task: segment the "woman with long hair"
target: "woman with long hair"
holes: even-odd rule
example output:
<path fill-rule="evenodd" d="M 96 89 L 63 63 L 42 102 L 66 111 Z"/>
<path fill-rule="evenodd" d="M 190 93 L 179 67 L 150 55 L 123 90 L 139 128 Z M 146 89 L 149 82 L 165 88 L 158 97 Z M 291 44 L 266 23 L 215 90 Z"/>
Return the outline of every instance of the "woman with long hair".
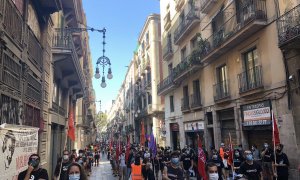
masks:
<path fill-rule="evenodd" d="M 67 172 L 68 176 L 68 179 L 66 180 L 88 180 L 88 179 L 83 168 L 80 164 L 76 163 L 72 163 L 68 168 Z"/>

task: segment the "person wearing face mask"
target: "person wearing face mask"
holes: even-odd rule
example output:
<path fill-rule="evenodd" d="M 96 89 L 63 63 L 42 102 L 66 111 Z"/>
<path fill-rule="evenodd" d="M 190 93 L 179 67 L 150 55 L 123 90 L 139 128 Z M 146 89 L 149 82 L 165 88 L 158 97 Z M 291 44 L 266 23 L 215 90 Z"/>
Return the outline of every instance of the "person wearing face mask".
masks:
<path fill-rule="evenodd" d="M 164 168 L 163 175 L 163 180 L 180 180 L 184 179 L 183 169 L 180 166 L 180 162 L 179 155 L 180 155 L 177 151 L 173 151 L 171 155 L 171 162 L 170 164 L 165 166 Z"/>
<path fill-rule="evenodd" d="M 72 163 L 68 168 L 67 173 L 68 176 L 67 177 L 65 180 L 88 180 L 88 179 L 83 168 L 80 164 L 76 163 Z"/>
<path fill-rule="evenodd" d="M 265 178 L 269 180 L 272 180 L 273 179 L 272 162 L 271 156 L 273 155 L 273 150 L 269 147 L 268 143 L 265 142 L 264 145 L 264 147 L 261 152 L 262 162 L 263 173 Z"/>
<path fill-rule="evenodd" d="M 25 170 L 18 175 L 18 180 L 31 180 L 35 179 L 40 180 L 47 180 L 49 179 L 47 170 L 42 168 L 39 166 L 40 160 L 40 158 L 38 154 L 33 154 L 29 157 L 28 166 L 27 170 Z"/>
<path fill-rule="evenodd" d="M 215 150 L 212 150 L 212 154 L 213 154 L 211 158 L 211 159 L 208 160 L 207 163 L 214 163 L 217 167 L 218 171 L 219 179 L 222 180 L 225 173 L 224 169 L 224 165 L 222 160 L 220 156 L 218 154 L 217 150 L 213 149 Z"/>
<path fill-rule="evenodd" d="M 288 172 L 289 162 L 288 158 L 286 154 L 282 152 L 284 146 L 282 144 L 278 144 L 275 146 L 276 152 L 276 161 L 275 163 L 275 158 L 273 157 L 272 156 L 273 166 L 274 177 L 277 177 L 277 180 L 287 180 L 289 176 Z"/>
<path fill-rule="evenodd" d="M 64 150 L 63 152 L 63 156 L 57 164 L 54 172 L 54 179 L 57 180 L 65 180 L 67 177 L 67 172 L 68 168 L 71 163 L 71 161 L 69 159 L 69 152 L 68 150 Z"/>
<path fill-rule="evenodd" d="M 126 178 L 126 169 L 127 171 L 125 160 L 126 160 L 125 157 L 125 150 L 122 150 L 122 152 L 119 158 L 119 178 L 120 180 L 124 179 L 125 180 Z"/>
<path fill-rule="evenodd" d="M 219 180 L 219 177 L 218 168 L 216 164 L 212 162 L 208 162 L 210 163 L 207 163 L 206 168 L 206 172 L 208 176 L 208 180 Z"/>
<path fill-rule="evenodd" d="M 246 176 L 248 180 L 263 180 L 262 169 L 260 165 L 253 161 L 253 155 L 251 151 L 249 150 L 248 150 L 244 152 L 246 159 L 246 161 L 241 164 L 240 169 L 240 174 L 242 174 Z"/>
<path fill-rule="evenodd" d="M 233 170 L 235 175 L 240 174 L 239 170 L 240 168 L 241 163 L 244 162 L 244 158 L 243 157 L 238 149 L 235 149 L 233 157 L 233 163 L 234 165 Z"/>

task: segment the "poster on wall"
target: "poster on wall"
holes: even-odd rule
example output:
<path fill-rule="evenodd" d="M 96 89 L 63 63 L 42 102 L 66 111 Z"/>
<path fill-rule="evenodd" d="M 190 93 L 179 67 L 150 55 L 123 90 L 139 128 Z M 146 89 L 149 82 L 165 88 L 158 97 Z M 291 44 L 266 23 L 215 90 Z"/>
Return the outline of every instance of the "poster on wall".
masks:
<path fill-rule="evenodd" d="M 245 105 L 241 106 L 242 113 L 243 117 L 243 126 L 252 126 L 263 125 L 267 125 L 271 124 L 271 108 L 270 101 L 261 101 L 263 102 L 259 102 Z"/>
<path fill-rule="evenodd" d="M 31 127 L 18 125 L 2 124 L 0 127 L 0 152 L 1 150 L 0 157 L 0 180 L 16 180 L 18 176 L 19 172 L 21 172 L 27 169 L 28 165 L 27 166 L 29 156 L 32 154 L 37 153 L 38 147 L 38 128 Z"/>

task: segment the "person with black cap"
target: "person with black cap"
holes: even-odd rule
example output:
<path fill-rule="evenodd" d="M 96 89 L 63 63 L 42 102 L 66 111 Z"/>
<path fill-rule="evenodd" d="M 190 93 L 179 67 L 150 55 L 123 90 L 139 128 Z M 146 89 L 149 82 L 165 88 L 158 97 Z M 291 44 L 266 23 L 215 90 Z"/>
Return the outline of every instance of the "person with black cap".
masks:
<path fill-rule="evenodd" d="M 42 168 L 39 166 L 40 160 L 40 158 L 38 154 L 32 154 L 29 158 L 28 164 L 28 168 L 20 173 L 19 172 L 18 179 L 19 180 L 29 180 L 34 179 L 43 180 L 47 180 L 49 179 L 47 170 Z"/>
<path fill-rule="evenodd" d="M 179 159 L 180 153 L 179 155 L 178 151 L 175 151 L 171 153 L 171 162 L 170 164 L 165 166 L 164 168 L 163 175 L 163 180 L 179 180 L 184 179 L 183 170 L 180 166 L 180 157 Z"/>

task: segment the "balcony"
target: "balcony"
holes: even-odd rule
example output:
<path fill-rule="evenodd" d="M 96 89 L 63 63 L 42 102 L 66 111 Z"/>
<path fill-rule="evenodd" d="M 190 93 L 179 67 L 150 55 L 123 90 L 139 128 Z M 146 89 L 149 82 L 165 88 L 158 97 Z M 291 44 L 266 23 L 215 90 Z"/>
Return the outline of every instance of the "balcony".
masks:
<path fill-rule="evenodd" d="M 54 112 L 58 112 L 59 111 L 59 107 L 57 103 L 53 102 L 52 103 L 52 109 Z"/>
<path fill-rule="evenodd" d="M 151 78 L 147 80 L 145 82 L 145 88 L 151 88 Z"/>
<path fill-rule="evenodd" d="M 189 101 L 189 99 L 187 95 L 186 97 L 182 98 L 181 101 L 181 110 L 182 112 L 186 112 L 190 110 Z"/>
<path fill-rule="evenodd" d="M 173 56 L 173 52 L 172 45 L 173 44 L 169 43 L 164 47 L 163 48 L 163 60 L 167 61 Z"/>
<path fill-rule="evenodd" d="M 203 13 L 207 13 L 212 9 L 215 4 L 216 2 L 217 4 L 217 0 L 201 0 L 200 3 L 200 8 Z"/>
<path fill-rule="evenodd" d="M 173 80 L 174 80 L 174 74 L 172 73 L 157 85 L 158 93 L 158 95 L 165 95 L 176 88 L 176 85 Z"/>
<path fill-rule="evenodd" d="M 283 48 L 282 47 L 284 46 L 287 47 L 296 48 L 300 48 L 300 41 L 299 43 L 300 37 L 300 4 L 298 5 L 289 11 L 285 13 L 285 14 L 278 18 L 277 23 L 278 31 L 279 47 Z"/>
<path fill-rule="evenodd" d="M 42 65 L 43 57 L 42 59 L 43 53 L 43 49 L 39 41 L 34 34 L 32 30 L 31 30 L 29 26 L 27 26 L 28 38 L 28 50 L 29 58 L 38 69 L 42 70 Z"/>
<path fill-rule="evenodd" d="M 191 109 L 197 109 L 202 108 L 201 100 L 200 93 L 196 93 L 198 94 L 193 94 L 190 96 L 191 100 Z"/>
<path fill-rule="evenodd" d="M 185 2 L 185 0 L 175 0 L 175 7 L 176 11 L 179 11 L 177 12 L 181 11 L 181 9 L 183 6 Z"/>
<path fill-rule="evenodd" d="M 174 80 L 175 82 L 179 82 L 183 80 L 187 76 L 194 73 L 195 72 L 201 67 L 201 64 L 199 56 L 195 53 L 195 54 L 190 55 L 185 58 L 173 69 L 174 75 Z"/>
<path fill-rule="evenodd" d="M 59 115 L 64 116 L 66 115 L 65 109 L 63 107 L 59 107 Z"/>
<path fill-rule="evenodd" d="M 243 72 L 238 75 L 239 88 L 239 92 L 242 93 L 249 92 L 247 91 L 255 90 L 261 88 L 263 88 L 262 75 L 262 67 L 260 66 L 256 66 L 253 68 Z"/>
<path fill-rule="evenodd" d="M 169 31 L 168 30 L 171 26 L 171 20 L 170 15 L 170 11 L 169 11 L 164 18 L 164 27 L 165 31 Z"/>
<path fill-rule="evenodd" d="M 76 49 L 74 45 L 72 34 L 63 29 L 55 29 L 55 33 L 54 34 L 52 43 L 53 47 L 52 46 L 53 59 L 55 67 L 55 70 L 57 74 L 61 74 L 62 73 L 64 78 L 68 78 L 67 81 L 68 82 L 67 86 L 73 88 L 73 92 L 78 93 L 78 98 L 83 96 L 79 92 L 83 93 L 84 92 L 85 80 L 83 74 L 83 70 L 81 64 L 80 64 L 78 55 Z"/>
<path fill-rule="evenodd" d="M 253 35 L 254 33 L 263 28 L 267 25 L 266 0 L 254 0 L 252 1 L 244 1 L 248 3 L 241 5 L 239 12 L 235 12 L 235 3 L 231 3 L 228 7 L 218 14 L 218 18 L 223 19 L 224 23 L 220 25 L 218 29 L 214 32 L 205 41 L 205 46 L 201 47 L 205 50 L 202 50 L 201 59 L 205 62 L 215 59 L 228 52 L 228 50 L 233 48 L 241 43 Z M 233 14 L 229 17 L 228 14 Z"/>
<path fill-rule="evenodd" d="M 1 0 L 0 3 L 0 14 L 2 15 L 1 20 L 3 24 L 3 29 L 4 31 L 14 43 L 20 47 L 22 47 L 23 39 L 23 24 L 24 24 L 22 15 L 11 0 Z"/>
<path fill-rule="evenodd" d="M 181 41 L 185 39 L 185 38 L 191 31 L 194 27 L 200 23 L 200 14 L 196 7 L 192 7 L 188 13 L 179 24 L 177 28 L 175 29 L 174 34 L 174 44 L 178 45 Z"/>
<path fill-rule="evenodd" d="M 220 82 L 214 85 L 214 101 L 216 102 L 224 100 L 230 97 L 229 88 L 229 81 L 227 80 Z"/>

